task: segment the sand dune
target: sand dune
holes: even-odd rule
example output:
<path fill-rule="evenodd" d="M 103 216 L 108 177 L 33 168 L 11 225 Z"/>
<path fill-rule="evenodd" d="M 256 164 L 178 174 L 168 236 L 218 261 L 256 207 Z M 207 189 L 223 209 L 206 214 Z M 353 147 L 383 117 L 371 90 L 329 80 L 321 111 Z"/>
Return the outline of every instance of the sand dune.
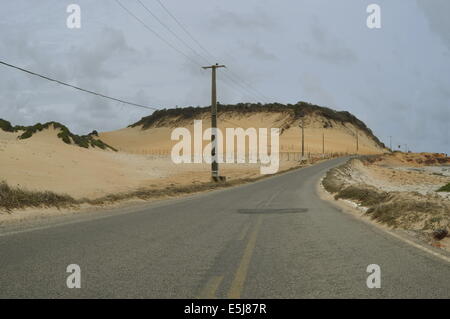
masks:
<path fill-rule="evenodd" d="M 177 141 L 171 141 L 170 136 L 174 127 L 165 127 L 154 127 L 144 130 L 140 127 L 132 127 L 98 134 L 100 139 L 119 150 L 119 152 L 94 148 L 85 148 L 66 144 L 56 136 L 60 129 L 50 128 L 36 133 L 30 138 L 22 140 L 16 138 L 22 132 L 8 133 L 0 130 L 0 180 L 4 180 L 12 186 L 18 186 L 32 190 L 47 190 L 59 193 L 66 193 L 77 198 L 86 197 L 93 198 L 116 192 L 130 191 L 141 187 L 160 188 L 171 185 L 182 185 L 210 181 L 210 164 L 174 164 L 170 158 L 170 150 Z M 286 128 L 286 113 L 256 113 L 249 116 L 219 117 L 219 127 L 223 130 L 227 127 L 285 127 L 283 133 L 280 137 L 281 162 L 280 169 L 285 169 L 297 165 L 300 148 L 300 130 L 297 123 L 293 123 L 290 128 Z M 354 153 L 356 149 L 355 138 L 352 134 L 356 129 L 350 125 L 345 126 L 339 123 L 333 123 L 333 128 L 323 129 L 320 118 L 311 117 L 306 120 L 305 138 L 306 153 L 322 153 L 322 133 L 325 133 L 325 152 Z M 260 176 L 260 164 L 221 164 L 221 173 L 230 179 Z M 360 131 L 360 153 L 379 153 L 384 151 L 377 144 Z M 209 127 L 209 116 L 203 116 L 203 129 Z M 192 131 L 193 121 L 180 123 Z"/>
<path fill-rule="evenodd" d="M 356 128 L 351 124 L 344 124 L 334 122 L 332 128 L 323 128 L 322 118 L 315 116 L 305 118 L 305 153 L 322 154 L 322 134 L 324 134 L 325 153 L 356 153 L 356 142 L 355 131 L 359 134 L 359 154 L 376 154 L 386 151 L 375 143 L 366 133 Z M 175 127 L 171 126 L 159 127 L 153 127 L 143 130 L 141 126 L 136 126 L 114 131 L 100 133 L 99 137 L 105 142 L 122 151 L 140 154 L 169 154 L 171 149 L 175 142 L 170 140 L 171 132 Z M 240 127 L 245 129 L 252 127 L 257 128 L 284 127 L 288 119 L 288 115 L 281 113 L 258 113 L 248 116 L 219 116 L 218 127 L 224 132 L 226 128 L 233 128 Z M 301 152 L 301 131 L 298 120 L 283 131 L 280 137 L 280 152 Z M 193 132 L 193 120 L 176 123 Z M 210 119 L 207 115 L 196 119 L 203 120 L 203 129 L 210 127 Z"/>

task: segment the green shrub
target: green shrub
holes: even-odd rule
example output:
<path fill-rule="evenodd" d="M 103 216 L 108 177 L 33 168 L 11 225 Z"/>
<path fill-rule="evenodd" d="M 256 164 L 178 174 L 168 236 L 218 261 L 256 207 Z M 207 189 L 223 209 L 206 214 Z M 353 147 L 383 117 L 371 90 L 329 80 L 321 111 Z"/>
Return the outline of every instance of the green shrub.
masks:
<path fill-rule="evenodd" d="M 450 192 L 450 183 L 447 184 L 443 186 L 436 191 L 440 192 Z"/>
<path fill-rule="evenodd" d="M 82 136 L 71 133 L 69 129 L 65 126 L 57 122 L 52 121 L 44 124 L 38 123 L 33 126 L 24 127 L 20 127 L 24 131 L 19 137 L 19 139 L 26 139 L 32 137 L 36 133 L 48 128 L 52 126 L 56 129 L 59 129 L 60 131 L 57 135 L 64 143 L 68 144 L 72 144 L 72 140 L 75 145 L 85 148 L 94 147 L 98 147 L 102 149 L 109 149 L 114 151 L 118 150 L 98 139 L 94 139 L 95 134 L 82 135 Z"/>
<path fill-rule="evenodd" d="M 1 119 L 0 120 L 0 127 L 3 131 L 10 132 L 14 132 L 14 128 L 11 124 L 11 123 L 5 120 Z"/>

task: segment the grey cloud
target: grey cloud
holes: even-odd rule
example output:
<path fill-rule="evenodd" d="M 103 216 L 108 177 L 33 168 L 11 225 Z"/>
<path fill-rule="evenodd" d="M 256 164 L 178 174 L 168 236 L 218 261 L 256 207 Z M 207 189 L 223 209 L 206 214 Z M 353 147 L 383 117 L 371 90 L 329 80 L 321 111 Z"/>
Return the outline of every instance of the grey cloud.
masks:
<path fill-rule="evenodd" d="M 450 11 L 450 1 L 446 0 L 417 0 L 418 5 L 427 19 L 430 29 L 438 35 L 450 50 L 450 21 L 449 17 Z"/>
<path fill-rule="evenodd" d="M 251 43 L 241 41 L 241 47 L 247 50 L 249 54 L 250 57 L 253 58 L 269 61 L 273 61 L 277 60 L 277 56 L 269 51 L 267 49 L 257 42 L 249 42 Z"/>
<path fill-rule="evenodd" d="M 300 83 L 304 92 L 308 98 L 308 100 L 313 101 L 318 104 L 325 105 L 331 105 L 335 106 L 336 104 L 335 100 L 331 94 L 324 88 L 321 82 L 319 77 L 315 75 L 307 73 L 305 76 L 300 79 Z"/>
<path fill-rule="evenodd" d="M 446 16 L 450 10 L 448 0 L 396 1 L 383 0 L 383 31 L 369 32 L 364 24 L 367 14 L 360 0 L 337 1 L 327 0 L 273 0 L 223 1 L 197 0 L 168 3 L 172 11 L 204 46 L 222 63 L 258 90 L 282 103 L 293 103 L 304 100 L 334 108 L 348 110 L 360 118 L 384 140 L 391 134 L 400 143 L 408 143 L 414 150 L 449 151 L 449 123 L 450 26 Z M 192 105 L 208 105 L 210 101 L 210 74 L 171 49 L 131 18 L 112 1 L 77 0 L 82 8 L 82 29 L 69 31 L 65 26 L 67 0 L 17 0 L 5 2 L 0 13 L 0 59 L 109 95 L 138 103 L 161 107 Z M 27 124 L 55 120 L 67 125 L 74 133 L 84 134 L 94 130 L 111 130 L 126 126 L 152 112 L 95 97 L 0 66 L 0 116 L 18 124 Z M 221 71 L 218 75 L 218 98 L 221 103 L 232 103 L 252 100 L 238 89 L 232 89 L 224 83 L 225 78 Z M 130 8 L 156 30 L 160 32 L 157 22 L 130 2 Z M 171 36 L 167 38 L 188 55 L 193 54 Z M 167 24 L 172 22 L 163 12 L 155 11 Z M 187 36 L 180 30 L 176 29 L 180 36 Z M 188 43 L 200 50 L 195 43 Z"/>
<path fill-rule="evenodd" d="M 319 25 L 316 20 L 314 25 L 311 26 L 311 41 L 305 41 L 298 43 L 298 48 L 301 53 L 315 58 L 320 59 L 332 64 L 352 64 L 358 60 L 357 55 L 349 48 L 345 45 L 344 40 L 336 37 Z"/>
<path fill-rule="evenodd" d="M 142 62 L 142 55 L 128 44 L 122 31 L 110 28 L 104 28 L 91 38 L 74 44 L 58 52 L 49 52 L 47 44 L 33 39 L 27 31 L 16 30 L 20 37 L 13 33 L 5 33 L 5 40 L 0 45 L 0 49 L 8 57 L 12 57 L 8 61 L 12 63 L 42 74 L 105 94 L 116 96 L 116 92 L 110 92 L 104 84 L 118 78 L 125 71 L 132 66 Z M 43 81 L 38 78 L 10 69 L 4 68 L 8 78 L 0 78 L 1 87 L 5 89 L 0 96 L 0 118 L 5 118 L 16 124 L 30 125 L 38 122 L 59 121 L 65 124 L 72 123 L 70 129 L 79 132 L 85 133 L 99 127 L 111 129 L 116 128 L 119 121 L 123 127 L 127 125 L 136 118 L 142 116 L 142 111 L 138 114 L 124 111 L 118 103 L 107 101 L 52 83 Z M 124 117 L 123 113 L 134 115 L 134 118 Z M 123 58 L 129 60 L 127 64 L 122 63 Z"/>
<path fill-rule="evenodd" d="M 276 23 L 271 17 L 261 10 L 257 10 L 251 13 L 245 13 L 234 11 L 228 11 L 223 10 L 217 12 L 213 18 L 210 22 L 211 28 L 216 29 L 226 29 L 230 28 L 242 30 L 254 29 L 265 30 L 272 30 L 276 27 Z"/>
<path fill-rule="evenodd" d="M 112 68 L 107 65 L 109 63 L 114 63 L 115 60 L 120 59 L 127 59 L 132 64 L 137 62 L 140 58 L 139 52 L 129 46 L 122 31 L 109 28 L 106 28 L 102 30 L 99 40 L 89 42 L 70 50 L 70 54 L 69 59 L 73 60 L 77 66 L 74 75 L 77 79 L 86 78 L 93 80 L 97 80 L 102 78 L 109 79 L 120 75 L 119 71 L 116 65 Z"/>

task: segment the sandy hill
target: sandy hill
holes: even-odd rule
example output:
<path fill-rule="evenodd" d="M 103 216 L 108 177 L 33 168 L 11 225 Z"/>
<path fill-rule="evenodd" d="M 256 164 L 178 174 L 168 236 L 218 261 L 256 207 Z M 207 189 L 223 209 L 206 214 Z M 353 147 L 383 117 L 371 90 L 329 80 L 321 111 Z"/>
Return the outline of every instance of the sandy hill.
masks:
<path fill-rule="evenodd" d="M 356 153 L 356 134 L 358 134 L 358 153 L 365 154 L 381 153 L 387 151 L 385 147 L 364 123 L 348 112 L 340 112 L 307 103 L 300 102 L 294 105 L 270 104 L 253 104 L 219 105 L 218 110 L 218 126 L 224 133 L 226 128 L 273 128 L 277 127 L 281 129 L 280 142 L 280 152 L 299 152 L 301 148 L 301 130 L 299 126 L 303 122 L 305 137 L 305 153 L 321 154 L 324 148 L 325 153 Z M 100 138 L 107 143 L 122 151 L 139 154 L 169 154 L 172 147 L 176 142 L 170 139 L 171 132 L 176 127 L 186 127 L 193 133 L 193 120 L 203 120 L 203 129 L 210 127 L 210 107 L 189 107 L 157 111 L 124 129 L 108 132 L 100 133 Z"/>
<path fill-rule="evenodd" d="M 2 120 L 0 124 L 0 181 L 6 181 L 9 185 L 39 191 L 48 190 L 59 193 L 67 193 L 76 197 L 88 196 L 93 197 L 104 195 L 110 192 L 131 190 L 141 185 L 142 180 L 157 176 L 157 172 L 148 168 L 148 162 L 138 156 L 123 154 L 114 151 L 106 144 L 92 136 L 79 137 L 71 133 L 62 125 L 53 123 L 28 127 L 12 126 L 9 122 Z"/>
<path fill-rule="evenodd" d="M 99 148 L 105 150 L 117 151 L 116 149 L 105 143 L 98 138 L 98 133 L 95 131 L 87 135 L 82 136 L 74 134 L 65 126 L 57 122 L 38 123 L 32 126 L 14 126 L 8 121 L 0 119 L 0 129 L 6 132 L 15 133 L 19 133 L 16 138 L 22 140 L 34 137 L 39 132 L 47 130 L 56 131 L 56 137 L 66 144 L 87 148 Z"/>
<path fill-rule="evenodd" d="M 94 198 L 113 193 L 136 190 L 141 187 L 160 190 L 166 187 L 190 185 L 210 181 L 210 165 L 205 163 L 197 164 L 174 164 L 170 157 L 170 152 L 176 141 L 171 140 L 171 132 L 176 127 L 185 127 L 192 130 L 194 118 L 203 120 L 203 129 L 208 128 L 210 123 L 209 107 L 175 109 L 158 111 L 134 124 L 126 128 L 114 131 L 80 136 L 73 134 L 63 125 L 53 122 L 26 127 L 20 126 L 12 126 L 8 121 L 0 120 L 0 181 L 6 181 L 9 185 L 32 190 L 47 190 L 59 193 L 66 193 L 76 198 L 85 197 Z M 300 147 L 301 131 L 298 126 L 300 122 L 304 122 L 306 152 L 320 157 L 322 153 L 322 134 L 324 134 L 325 153 L 356 153 L 356 131 L 359 137 L 359 153 L 368 154 L 385 152 L 385 148 L 365 125 L 352 115 L 346 112 L 338 112 L 304 103 L 293 105 L 272 104 L 268 105 L 253 104 L 219 105 L 219 127 L 264 128 L 279 127 L 282 131 L 280 138 L 280 171 L 298 165 Z M 238 163 L 220 165 L 221 172 L 228 180 L 260 177 L 260 164 Z"/>

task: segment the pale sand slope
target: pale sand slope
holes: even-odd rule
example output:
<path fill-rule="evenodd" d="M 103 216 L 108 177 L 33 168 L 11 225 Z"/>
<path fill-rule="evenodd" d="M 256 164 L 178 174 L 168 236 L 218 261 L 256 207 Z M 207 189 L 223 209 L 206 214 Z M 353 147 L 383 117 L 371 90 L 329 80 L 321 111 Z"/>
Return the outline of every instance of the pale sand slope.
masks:
<path fill-rule="evenodd" d="M 0 181 L 4 180 L 11 186 L 17 186 L 31 190 L 47 190 L 59 193 L 66 193 L 76 198 L 86 197 L 94 198 L 117 192 L 131 191 L 141 187 L 152 188 L 163 188 L 167 186 L 182 185 L 188 185 L 198 182 L 205 182 L 210 180 L 210 164 L 174 164 L 168 156 L 142 155 L 109 151 L 91 148 L 87 149 L 72 145 L 68 145 L 56 136 L 59 131 L 52 128 L 37 133 L 28 139 L 18 141 L 17 136 L 21 133 L 7 133 L 0 129 Z M 229 179 L 254 177 L 259 176 L 259 165 L 253 164 L 227 164 L 222 166 L 222 171 Z M 282 169 L 295 165 L 295 161 L 281 164 Z"/>
<path fill-rule="evenodd" d="M 39 132 L 29 139 L 17 140 L 18 133 L 6 133 L 0 129 L 0 180 L 4 180 L 12 186 L 18 186 L 32 190 L 47 190 L 59 193 L 66 193 L 76 198 L 85 197 L 94 198 L 117 192 L 131 191 L 140 187 L 151 188 L 161 188 L 177 185 L 188 185 L 210 181 L 210 164 L 174 164 L 170 157 L 170 151 L 176 142 L 170 139 L 172 127 L 151 128 L 147 130 L 135 127 L 100 134 L 100 139 L 112 146 L 118 148 L 120 152 L 107 151 L 93 148 L 88 149 L 66 144 L 56 136 L 59 130 L 50 129 Z M 326 152 L 354 152 L 355 146 L 354 127 L 345 127 L 335 122 L 332 129 L 322 129 L 323 124 L 320 119 L 311 117 L 306 120 L 305 141 L 307 152 L 322 153 L 322 132 L 325 132 Z M 255 128 L 285 127 L 287 115 L 282 113 L 259 113 L 249 116 L 229 116 L 227 123 L 222 115 L 220 122 L 220 128 L 230 127 Z M 260 164 L 220 164 L 221 174 L 230 179 L 256 177 L 260 176 Z M 293 123 L 291 128 L 285 129 L 280 138 L 282 152 L 300 152 L 300 130 L 297 123 Z M 360 131 L 360 153 L 378 153 L 384 152 Z M 280 171 L 298 165 L 298 159 L 291 155 L 282 154 Z M 203 130 L 209 126 L 209 118 L 205 117 L 203 123 Z M 192 131 L 192 123 L 181 123 Z"/>
<path fill-rule="evenodd" d="M 123 151 L 140 154 L 169 154 L 172 147 L 176 142 L 170 140 L 171 132 L 176 127 L 153 127 L 143 130 L 141 126 L 101 133 L 100 138 L 105 142 Z M 356 140 L 355 133 L 357 129 L 350 124 L 343 125 L 332 121 L 333 127 L 325 129 L 321 118 L 314 116 L 308 116 L 305 121 L 305 153 L 322 154 L 322 134 L 324 134 L 325 153 L 356 153 Z M 289 115 L 284 113 L 257 113 L 252 115 L 219 117 L 219 127 L 225 135 L 225 128 L 240 127 L 246 129 L 252 127 L 257 128 L 285 127 Z M 289 128 L 285 129 L 280 137 L 280 152 L 301 152 L 301 132 L 298 121 L 291 124 Z M 381 148 L 362 131 L 359 130 L 359 154 L 371 154 L 382 153 L 387 150 Z M 193 121 L 178 122 L 177 126 L 186 127 L 193 134 Z M 210 119 L 207 115 L 199 119 L 203 120 L 203 129 L 210 127 Z"/>
<path fill-rule="evenodd" d="M 23 140 L 16 140 L 17 134 L 0 131 L 0 179 L 5 181 L 12 186 L 18 186 L 33 190 L 48 190 L 60 193 L 67 193 L 76 197 L 85 196 L 95 196 L 104 195 L 106 191 L 123 191 L 137 187 L 145 180 L 161 176 L 161 172 L 151 166 L 141 157 L 129 154 L 119 153 L 92 148 L 88 149 L 66 144 L 55 135 L 60 131 L 53 129 L 49 129 L 36 133 L 33 137 Z"/>

